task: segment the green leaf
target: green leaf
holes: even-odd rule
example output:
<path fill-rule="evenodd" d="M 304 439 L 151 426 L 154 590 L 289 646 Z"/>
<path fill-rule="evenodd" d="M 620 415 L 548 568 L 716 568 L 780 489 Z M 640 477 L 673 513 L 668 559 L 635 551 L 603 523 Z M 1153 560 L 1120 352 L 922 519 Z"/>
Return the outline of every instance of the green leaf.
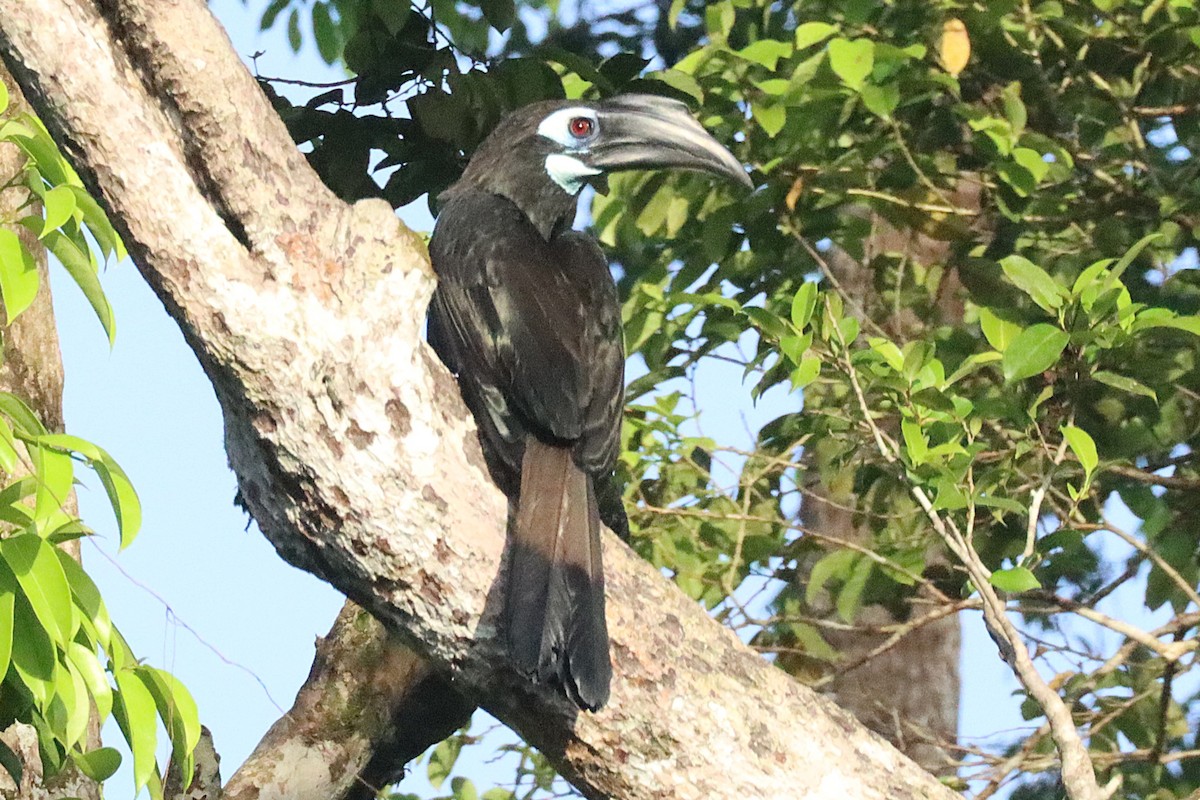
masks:
<path fill-rule="evenodd" d="M 838 28 L 834 25 L 824 22 L 815 21 L 804 23 L 798 26 L 795 33 L 795 49 L 800 50 L 825 40 L 837 32 Z"/>
<path fill-rule="evenodd" d="M 744 306 L 743 311 L 750 319 L 756 328 L 768 335 L 777 339 L 788 334 L 787 326 L 780 318 L 768 311 L 758 306 Z"/>
<path fill-rule="evenodd" d="M 499 787 L 495 787 L 484 792 L 482 796 L 482 800 L 514 800 L 515 796 L 512 791 Z"/>
<path fill-rule="evenodd" d="M 60 185 L 47 192 L 42 198 L 45 210 L 45 218 L 40 238 L 44 238 L 47 234 L 59 228 L 71 219 L 76 209 L 75 195 L 70 186 Z"/>
<path fill-rule="evenodd" d="M 83 754 L 72 754 L 72 760 L 84 775 L 97 782 L 102 782 L 117 772 L 122 760 L 121 755 L 116 749 L 109 747 L 102 747 Z"/>
<path fill-rule="evenodd" d="M 461 749 L 461 740 L 455 738 L 444 740 L 436 746 L 430 755 L 427 769 L 428 779 L 434 789 L 439 788 L 452 771 Z"/>
<path fill-rule="evenodd" d="M 371 0 L 371 8 L 375 16 L 383 22 L 388 33 L 393 36 L 403 28 L 407 21 L 412 9 L 411 4 L 400 0 Z"/>
<path fill-rule="evenodd" d="M 74 194 L 77 208 L 82 214 L 84 223 L 94 236 L 104 258 L 114 257 L 118 260 L 125 257 L 126 252 L 122 243 L 106 214 L 97 202 L 82 187 L 70 186 Z"/>
<path fill-rule="evenodd" d="M 666 84 L 671 87 L 692 97 L 699 103 L 704 103 L 704 91 L 700 85 L 693 76 L 675 69 L 668 69 L 653 73 L 651 77 Z"/>
<path fill-rule="evenodd" d="M 905 450 L 913 464 L 918 466 L 925 462 L 929 454 L 928 443 L 919 423 L 910 419 L 904 419 L 901 423 L 902 433 L 905 444 Z"/>
<path fill-rule="evenodd" d="M 70 748 L 76 746 L 86 736 L 91 707 L 86 686 L 83 679 L 70 661 L 65 664 L 60 663 L 56 676 L 56 697 L 52 700 L 48 716 L 53 728 L 60 733 L 61 741 Z"/>
<path fill-rule="evenodd" d="M 783 128 L 786 123 L 786 106 L 781 103 L 766 104 L 755 102 L 752 105 L 752 115 L 769 137 L 774 138 Z"/>
<path fill-rule="evenodd" d="M 1153 390 L 1131 378 L 1110 372 L 1101 370 L 1092 374 L 1092 378 L 1099 382 L 1128 393 L 1147 397 L 1157 402 L 1157 395 Z"/>
<path fill-rule="evenodd" d="M 1015 567 L 1013 568 L 994 571 L 990 577 L 990 583 L 997 588 L 1008 593 L 1018 593 L 1038 588 L 1042 586 L 1030 570 L 1024 567 Z"/>
<path fill-rule="evenodd" d="M 9 392 L 0 392 L 0 413 L 8 417 L 12 422 L 15 430 L 27 436 L 38 436 L 46 433 L 46 429 L 35 414 L 21 399 Z"/>
<path fill-rule="evenodd" d="M 170 737 L 173 748 L 172 760 L 181 766 L 181 774 L 190 775 L 193 770 L 193 753 L 201 734 L 198 712 L 194 699 L 179 680 L 166 671 L 146 666 L 138 666 L 136 672 L 153 697 L 159 714 Z"/>
<path fill-rule="evenodd" d="M 977 371 L 985 365 L 1002 359 L 1002 353 L 988 351 L 986 352 L 973 354 L 963 361 L 953 374 L 946 379 L 943 386 L 948 388 L 963 378 Z"/>
<path fill-rule="evenodd" d="M 50 232 L 45 239 L 46 247 L 57 257 L 73 280 L 80 289 L 102 325 L 111 345 L 115 339 L 115 322 L 111 308 L 99 280 L 98 273 L 87 254 L 68 238 L 57 232 Z"/>
<path fill-rule="evenodd" d="M 829 579 L 844 579 L 848 576 L 858 554 L 850 550 L 834 550 L 821 557 L 813 566 L 809 574 L 809 578 L 805 588 L 805 603 L 811 606 L 816 605 L 820 595 Z"/>
<path fill-rule="evenodd" d="M 157 726 L 155 700 L 137 673 L 131 669 L 118 669 L 114 675 L 118 689 L 113 711 L 133 756 L 133 769 L 136 794 L 149 783 L 156 770 L 155 752 L 157 739 Z"/>
<path fill-rule="evenodd" d="M 836 609 L 840 618 L 848 624 L 853 623 L 862 604 L 863 594 L 867 582 L 876 565 L 871 559 L 855 553 L 857 560 L 848 578 L 838 593 L 836 603 Z"/>
<path fill-rule="evenodd" d="M 76 452 L 87 458 L 103 485 L 117 520 L 121 539 L 121 550 L 132 542 L 140 528 L 142 516 L 140 501 L 131 482 L 120 466 L 105 450 L 81 438 L 67 434 L 49 434 L 38 437 L 37 443 Z"/>
<path fill-rule="evenodd" d="M 1021 332 L 1003 354 L 1002 367 L 1006 381 L 1022 380 L 1047 370 L 1055 363 L 1069 342 L 1069 334 L 1055 326 L 1040 322 Z"/>
<path fill-rule="evenodd" d="M 735 52 L 742 58 L 759 64 L 770 70 L 774 71 L 778 61 L 791 55 L 793 46 L 789 43 L 770 39 L 764 39 L 753 43 Z"/>
<path fill-rule="evenodd" d="M 8 108 L 9 102 L 9 95 L 8 90 L 3 81 L 0 81 L 0 113 L 2 113 Z"/>
<path fill-rule="evenodd" d="M 819 358 L 812 356 L 806 356 L 800 360 L 797 367 L 791 374 L 790 378 L 793 390 L 801 389 L 813 382 L 820 375 L 821 367 L 821 362 Z"/>
<path fill-rule="evenodd" d="M 1020 325 L 1001 318 L 990 309 L 986 307 L 979 307 L 979 314 L 982 331 L 989 344 L 997 351 L 1003 353 L 1014 340 L 1018 337 L 1022 330 Z"/>
<path fill-rule="evenodd" d="M 327 64 L 333 64 L 337 59 L 340 53 L 337 29 L 333 21 L 329 7 L 325 2 L 318 2 L 313 5 L 311 14 L 314 36 L 319 54 Z"/>
<path fill-rule="evenodd" d="M 0 554 L 7 563 L 39 621 L 55 641 L 64 645 L 74 634 L 70 587 L 53 547 L 36 534 L 25 533 L 12 536 L 0 541 Z"/>
<path fill-rule="evenodd" d="M 733 4 L 730 0 L 720 0 L 720 2 L 705 4 L 705 19 L 706 29 L 709 34 L 719 41 L 726 39 L 734 24 L 736 17 L 736 13 Z"/>
<path fill-rule="evenodd" d="M 103 723 L 111 713 L 113 702 L 113 692 L 107 678 L 107 674 L 93 650 L 73 640 L 67 647 L 67 659 L 81 677 L 96 707 L 99 722 Z"/>
<path fill-rule="evenodd" d="M 869 111 L 884 119 L 891 119 L 892 113 L 899 105 L 900 97 L 899 87 L 894 83 L 881 84 L 864 84 L 859 91 L 864 105 Z"/>
<path fill-rule="evenodd" d="M 31 607 L 27 598 L 23 593 L 14 600 L 14 614 L 11 664 L 20 680 L 40 704 L 48 702 L 52 690 L 57 664 L 55 644 Z M 5 565 L 0 580 L 0 588 L 9 589 L 10 593 L 16 590 L 16 580 Z"/>
<path fill-rule="evenodd" d="M 1050 169 L 1050 164 L 1044 160 L 1041 154 L 1029 148 L 1017 147 L 1012 154 L 1012 159 L 1031 174 L 1035 183 L 1040 183 Z"/>
<path fill-rule="evenodd" d="M 1086 472 L 1090 476 L 1094 472 L 1098 464 L 1098 457 L 1095 443 L 1091 436 L 1084 430 L 1075 426 L 1068 425 L 1062 428 L 1063 435 L 1072 451 Z"/>
<path fill-rule="evenodd" d="M 794 295 L 791 307 L 791 321 L 796 328 L 802 331 L 811 321 L 816 306 L 817 296 L 817 286 L 815 282 L 805 281 Z"/>
<path fill-rule="evenodd" d="M 498 32 L 503 33 L 511 27 L 515 18 L 516 12 L 514 0 L 481 0 L 480 7 L 488 23 Z"/>
<path fill-rule="evenodd" d="M 16 441 L 11 426 L 4 417 L 0 415 L 0 471 L 6 474 L 13 474 L 20 459 L 16 446 Z"/>
<path fill-rule="evenodd" d="M 299 22 L 299 14 L 298 9 L 293 8 L 289 17 L 287 29 L 287 36 L 289 45 L 294 52 L 298 52 L 302 43 Z M 143 783 L 138 785 L 139 789 L 146 784 Z"/>
<path fill-rule="evenodd" d="M 1180 316 L 1152 315 L 1151 312 L 1168 310 L 1155 308 L 1147 310 L 1138 315 L 1133 325 L 1133 330 L 1137 331 L 1149 328 L 1163 327 L 1181 330 L 1200 336 L 1200 316 Z"/>
<path fill-rule="evenodd" d="M 0 228 L 0 297 L 3 301 L 7 319 L 9 324 L 31 305 L 37 294 L 40 283 L 39 275 L 33 257 L 20 241 L 17 234 L 7 228 Z"/>
<path fill-rule="evenodd" d="M 105 649 L 109 649 L 113 630 L 108 611 L 97 587 L 80 564 L 60 548 L 55 548 L 61 566 L 67 579 L 76 607 L 82 612 L 95 634 L 96 642 Z"/>
<path fill-rule="evenodd" d="M 1113 268 L 1111 272 L 1110 281 L 1115 281 L 1119 279 L 1123 273 L 1136 258 L 1148 245 L 1157 240 L 1162 238 L 1162 234 L 1156 232 L 1147 235 L 1138 240 L 1121 258 Z"/>
<path fill-rule="evenodd" d="M 14 607 L 15 595 L 10 591 L 2 591 L 0 595 L 0 679 L 7 673 L 11 659 L 14 628 Z"/>
<path fill-rule="evenodd" d="M 266 30 L 273 25 L 279 13 L 283 11 L 289 4 L 290 0 L 272 0 L 265 10 L 260 21 L 260 30 Z"/>
<path fill-rule="evenodd" d="M 12 778 L 14 783 L 19 786 L 21 782 L 23 774 L 23 764 L 21 760 L 6 743 L 0 740 L 0 764 Z M 0 81 L 0 88 L 4 84 Z"/>
<path fill-rule="evenodd" d="M 73 487 L 74 469 L 70 456 L 64 453 L 31 445 L 29 452 L 35 468 L 34 476 L 37 481 L 34 518 L 38 524 L 40 533 L 46 533 L 50 527 L 58 523 Z"/>
<path fill-rule="evenodd" d="M 835 74 L 849 87 L 856 90 L 860 90 L 873 69 L 875 47 L 874 42 L 868 39 L 854 39 L 837 38 L 830 41 L 828 48 L 830 65 Z"/>
<path fill-rule="evenodd" d="M 1015 286 L 1027 295 L 1038 305 L 1046 311 L 1051 312 L 1061 307 L 1067 295 L 1066 290 L 1055 281 L 1046 271 L 1020 255 L 1011 255 L 999 261 L 1004 273 Z"/>
<path fill-rule="evenodd" d="M 478 793 L 472 781 L 463 777 L 454 777 L 451 782 L 453 800 L 478 800 Z"/>

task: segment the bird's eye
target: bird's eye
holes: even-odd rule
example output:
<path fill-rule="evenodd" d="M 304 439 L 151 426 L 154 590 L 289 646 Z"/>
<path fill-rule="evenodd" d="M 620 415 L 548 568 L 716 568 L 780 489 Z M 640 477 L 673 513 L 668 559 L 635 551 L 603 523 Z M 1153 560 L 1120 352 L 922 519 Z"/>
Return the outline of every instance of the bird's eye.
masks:
<path fill-rule="evenodd" d="M 572 118 L 569 122 L 569 130 L 571 135 L 577 139 L 586 139 L 591 137 L 595 130 L 595 121 L 588 117 L 579 116 Z"/>

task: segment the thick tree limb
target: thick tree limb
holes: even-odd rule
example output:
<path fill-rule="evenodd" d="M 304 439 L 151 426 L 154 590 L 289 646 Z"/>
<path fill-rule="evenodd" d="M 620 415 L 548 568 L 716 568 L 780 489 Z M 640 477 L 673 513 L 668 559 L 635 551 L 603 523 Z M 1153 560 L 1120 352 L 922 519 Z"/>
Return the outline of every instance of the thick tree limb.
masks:
<path fill-rule="evenodd" d="M 287 136 L 201 0 L 106 0 L 100 9 L 85 0 L 0 0 L 0 49 L 42 116 L 112 211 L 141 270 L 178 322 L 212 380 L 225 414 L 227 447 L 244 499 L 281 556 L 337 586 L 396 632 L 457 685 L 536 745 L 587 795 L 629 798 L 835 798 L 953 797 L 947 790 L 846 714 L 758 658 L 613 537 L 605 541 L 615 676 L 612 703 L 601 714 L 579 714 L 553 690 L 534 688 L 505 668 L 494 626 L 507 503 L 488 481 L 471 424 L 450 378 L 418 338 L 432 282 L 422 245 L 381 202 L 338 205 L 294 154 Z"/>
<path fill-rule="evenodd" d="M 467 722 L 474 709 L 422 658 L 385 631 L 378 621 L 352 603 L 346 603 L 329 634 L 320 640 L 312 670 L 289 712 L 276 723 L 225 787 L 224 800 L 258 800 L 270 797 L 286 797 L 290 800 L 371 800 L 380 789 L 398 780 L 405 764 Z"/>

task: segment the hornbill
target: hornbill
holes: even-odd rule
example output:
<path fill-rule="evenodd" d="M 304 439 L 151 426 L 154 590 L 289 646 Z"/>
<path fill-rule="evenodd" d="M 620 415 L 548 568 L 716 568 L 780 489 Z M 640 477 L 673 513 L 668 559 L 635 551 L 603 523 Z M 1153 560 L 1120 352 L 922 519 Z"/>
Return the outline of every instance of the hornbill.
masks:
<path fill-rule="evenodd" d="M 595 711 L 608 700 L 611 675 L 600 545 L 600 521 L 627 538 L 628 524 L 613 473 L 618 452 L 625 380 L 620 300 L 606 260 L 594 238 L 571 229 L 581 188 L 616 170 L 674 168 L 707 171 L 751 186 L 743 166 L 693 119 L 684 103 L 662 97 L 630 94 L 596 102 L 554 100 L 527 105 L 507 115 L 477 149 L 460 179 L 440 196 L 442 206 L 429 247 L 438 285 L 429 310 L 428 340 L 458 380 L 465 401 L 476 419 L 489 472 L 514 504 L 509 526 L 510 557 L 503 620 L 510 658 L 518 671 L 538 682 L 558 681 L 578 707 Z"/>

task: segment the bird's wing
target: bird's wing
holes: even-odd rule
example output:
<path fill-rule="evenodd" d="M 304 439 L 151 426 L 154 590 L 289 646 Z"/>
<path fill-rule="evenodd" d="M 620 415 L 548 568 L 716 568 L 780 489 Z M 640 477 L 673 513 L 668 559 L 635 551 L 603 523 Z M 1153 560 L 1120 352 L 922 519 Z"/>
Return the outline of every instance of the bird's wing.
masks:
<path fill-rule="evenodd" d="M 440 283 L 431 312 L 431 334 L 440 353 L 449 350 L 469 404 L 478 419 L 481 410 L 489 416 L 484 432 L 507 441 L 516 430 L 526 431 L 549 443 L 572 445 L 581 467 L 590 472 L 611 469 L 617 450 L 623 390 L 623 352 L 618 299 L 603 255 L 595 244 L 579 234 L 568 234 L 548 244 L 510 201 L 490 194 L 456 197 L 442 212 L 430 250 Z"/>

